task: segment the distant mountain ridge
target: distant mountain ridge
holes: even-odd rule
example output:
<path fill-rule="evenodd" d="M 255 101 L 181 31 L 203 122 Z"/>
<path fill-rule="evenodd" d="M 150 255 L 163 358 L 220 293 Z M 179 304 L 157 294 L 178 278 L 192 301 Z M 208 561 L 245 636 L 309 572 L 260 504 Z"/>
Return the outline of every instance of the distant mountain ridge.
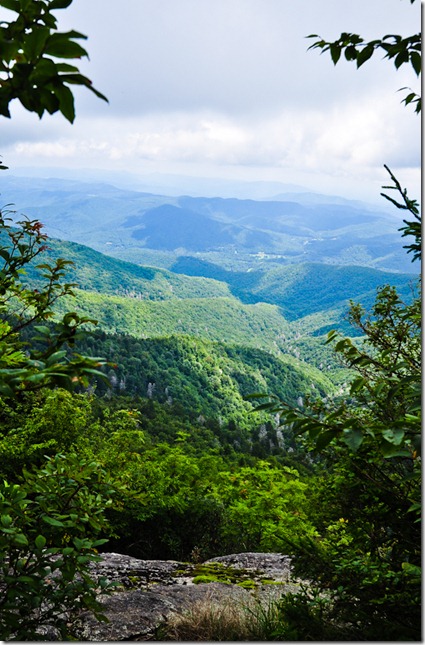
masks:
<path fill-rule="evenodd" d="M 220 253 L 233 254 L 233 262 L 237 261 L 237 255 L 246 258 L 265 253 L 269 265 L 313 262 L 348 265 L 352 264 L 393 271 L 413 271 L 410 262 L 402 248 L 402 243 L 398 229 L 401 223 L 396 216 L 340 198 L 323 204 L 323 196 L 305 195 L 297 202 L 297 193 L 292 193 L 285 201 L 280 194 L 278 201 L 159 195 L 116 188 L 110 184 L 14 177 L 2 178 L 1 196 L 4 203 L 14 203 L 18 211 L 43 222 L 49 235 L 81 243 L 113 256 L 143 263 L 145 252 L 163 252 L 170 255 L 172 264 L 180 255 L 197 254 Z"/>

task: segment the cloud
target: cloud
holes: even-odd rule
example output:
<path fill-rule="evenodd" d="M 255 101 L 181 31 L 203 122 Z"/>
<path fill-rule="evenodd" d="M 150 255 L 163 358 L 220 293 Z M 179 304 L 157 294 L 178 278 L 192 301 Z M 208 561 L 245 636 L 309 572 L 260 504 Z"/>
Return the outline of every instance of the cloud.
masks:
<path fill-rule="evenodd" d="M 255 169 L 274 178 L 289 174 L 296 184 L 309 179 L 314 184 L 334 179 L 336 193 L 341 186 L 341 177 L 349 177 L 365 185 L 381 173 L 383 163 L 412 170 L 420 166 L 419 120 L 410 108 L 401 107 L 398 87 L 415 84 L 414 74 L 403 67 L 397 72 L 389 62 L 374 58 L 359 70 L 344 61 L 334 68 L 329 56 L 307 51 L 306 35 L 313 32 L 333 39 L 343 30 L 357 31 L 369 39 L 390 32 L 413 33 L 420 24 L 418 7 L 399 0 L 358 0 L 354 3 L 329 0 L 237 0 L 123 0 L 118 7 L 112 0 L 75 0 L 68 10 L 58 13 L 60 29 L 74 28 L 88 34 L 89 61 L 81 61 L 81 68 L 110 99 L 109 106 L 84 89 L 76 88 L 77 120 L 72 127 L 58 115 L 39 119 L 14 105 L 12 120 L 2 124 L 2 152 L 5 163 L 20 165 L 63 165 L 103 168 L 173 170 L 192 168 L 198 173 L 215 170 L 217 176 L 233 172 L 250 179 Z"/>
<path fill-rule="evenodd" d="M 65 28 L 75 27 L 88 34 L 87 48 L 90 53 L 90 62 L 81 61 L 83 70 L 110 99 L 109 113 L 124 115 L 144 115 L 152 112 L 213 110 L 234 116 L 245 115 L 268 115 L 287 106 L 328 105 L 343 96 L 355 99 L 376 87 L 394 89 L 413 80 L 411 72 L 395 71 L 392 64 L 374 58 L 358 72 L 353 64 L 342 64 L 333 69 L 329 56 L 306 50 L 311 43 L 306 36 L 314 32 L 333 39 L 343 31 L 356 31 L 368 38 L 380 37 L 385 33 L 413 32 L 420 29 L 420 10 L 397 0 L 357 0 L 353 3 L 334 0 L 278 0 L 196 0 L 124 0 L 117 9 L 111 0 L 75 0 L 68 11 L 60 13 Z M 105 111 L 88 93 L 80 93 L 81 105 L 88 111 Z"/>
<path fill-rule="evenodd" d="M 232 118 L 225 114 L 204 111 L 196 113 L 172 112 L 119 120 L 111 119 L 87 119 L 68 131 L 70 136 L 37 142 L 33 140 L 17 143 L 14 151 L 26 157 L 62 158 L 75 156 L 126 161 L 130 164 L 136 159 L 142 159 L 169 162 L 189 161 L 198 163 L 209 162 L 220 164 L 306 167 L 317 172 L 326 167 L 334 172 L 343 165 L 348 170 L 372 167 L 384 163 L 388 158 L 403 166 L 408 158 L 415 165 L 420 164 L 420 146 L 415 136 L 417 121 L 414 115 L 407 115 L 405 109 L 390 103 L 381 95 L 372 96 L 360 104 L 340 103 L 327 112 L 308 106 L 298 110 L 287 109 L 267 120 L 256 118 Z"/>

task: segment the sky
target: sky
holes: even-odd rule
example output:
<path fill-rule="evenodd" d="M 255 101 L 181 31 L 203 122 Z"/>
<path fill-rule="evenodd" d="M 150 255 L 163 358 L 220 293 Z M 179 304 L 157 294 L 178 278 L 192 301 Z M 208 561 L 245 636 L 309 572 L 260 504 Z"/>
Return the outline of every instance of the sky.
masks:
<path fill-rule="evenodd" d="M 16 100 L 12 105 L 12 120 L 1 118 L 0 129 L 2 159 L 14 173 L 33 167 L 40 173 L 62 175 L 66 169 L 78 169 L 84 178 L 97 168 L 109 178 L 122 172 L 142 177 L 157 173 L 247 181 L 273 181 L 303 186 L 309 190 L 375 202 L 388 177 L 382 165 L 386 163 L 415 197 L 420 189 L 420 119 L 411 107 L 402 106 L 400 88 L 407 86 L 419 92 L 419 83 L 409 65 L 396 71 L 392 63 L 377 55 L 357 71 L 354 64 L 342 61 L 335 67 L 328 54 L 307 50 L 312 41 L 305 37 L 312 33 L 333 41 L 344 31 L 358 33 L 367 40 L 394 33 L 406 36 L 420 31 L 420 3 L 403 0 L 168 0 L 75 0 L 69 8 L 57 12 L 59 30 L 76 29 L 89 37 L 84 44 L 91 59 L 78 61 L 79 68 L 110 101 L 106 104 L 86 89 L 76 88 L 76 120 L 72 126 L 61 115 L 38 117 L 25 111 Z"/>

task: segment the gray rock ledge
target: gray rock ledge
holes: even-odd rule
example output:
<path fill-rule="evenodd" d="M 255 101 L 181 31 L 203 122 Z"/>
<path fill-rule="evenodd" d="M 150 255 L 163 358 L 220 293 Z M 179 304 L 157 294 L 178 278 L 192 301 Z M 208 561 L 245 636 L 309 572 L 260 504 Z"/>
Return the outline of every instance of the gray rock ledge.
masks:
<path fill-rule="evenodd" d="M 234 554 L 211 559 L 201 565 L 167 560 L 143 560 L 115 553 L 104 553 L 101 562 L 93 564 L 93 577 L 104 576 L 117 584 L 116 590 L 109 596 L 103 596 L 101 600 L 108 623 L 99 622 L 90 614 L 82 614 L 77 623 L 77 636 L 80 641 L 98 642 L 113 641 L 140 641 L 153 640 L 156 631 L 160 625 L 164 623 L 170 614 L 183 611 L 196 602 L 205 599 L 212 602 L 225 600 L 231 598 L 233 602 L 240 602 L 246 605 L 253 601 L 253 597 L 268 599 L 294 589 L 296 585 L 290 581 L 290 557 L 276 553 L 248 553 Z M 213 563 L 219 563 L 234 570 L 239 569 L 257 584 L 255 591 L 232 584 L 213 582 L 206 584 L 193 584 L 193 573 L 200 566 L 209 565 Z M 264 578 L 276 584 L 261 584 Z"/>

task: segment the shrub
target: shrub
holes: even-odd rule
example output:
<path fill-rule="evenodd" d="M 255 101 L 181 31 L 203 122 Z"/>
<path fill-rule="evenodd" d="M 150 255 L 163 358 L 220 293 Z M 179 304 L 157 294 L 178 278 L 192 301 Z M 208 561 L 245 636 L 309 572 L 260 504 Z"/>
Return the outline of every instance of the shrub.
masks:
<path fill-rule="evenodd" d="M 58 455 L 47 460 L 45 466 L 30 472 L 24 471 L 22 483 L 16 484 L 2 483 L 0 490 L 0 638 L 6 640 L 39 640 L 44 628 L 53 628 L 55 635 L 65 640 L 72 635 L 72 623 L 80 610 L 89 609 L 101 620 L 100 604 L 96 598 L 99 591 L 107 591 L 108 585 L 105 579 L 94 580 L 90 574 L 90 563 L 99 560 L 95 548 L 107 541 L 95 538 L 106 526 L 104 511 L 112 502 L 113 489 L 105 473 L 96 462 L 89 463 L 73 455 Z"/>

